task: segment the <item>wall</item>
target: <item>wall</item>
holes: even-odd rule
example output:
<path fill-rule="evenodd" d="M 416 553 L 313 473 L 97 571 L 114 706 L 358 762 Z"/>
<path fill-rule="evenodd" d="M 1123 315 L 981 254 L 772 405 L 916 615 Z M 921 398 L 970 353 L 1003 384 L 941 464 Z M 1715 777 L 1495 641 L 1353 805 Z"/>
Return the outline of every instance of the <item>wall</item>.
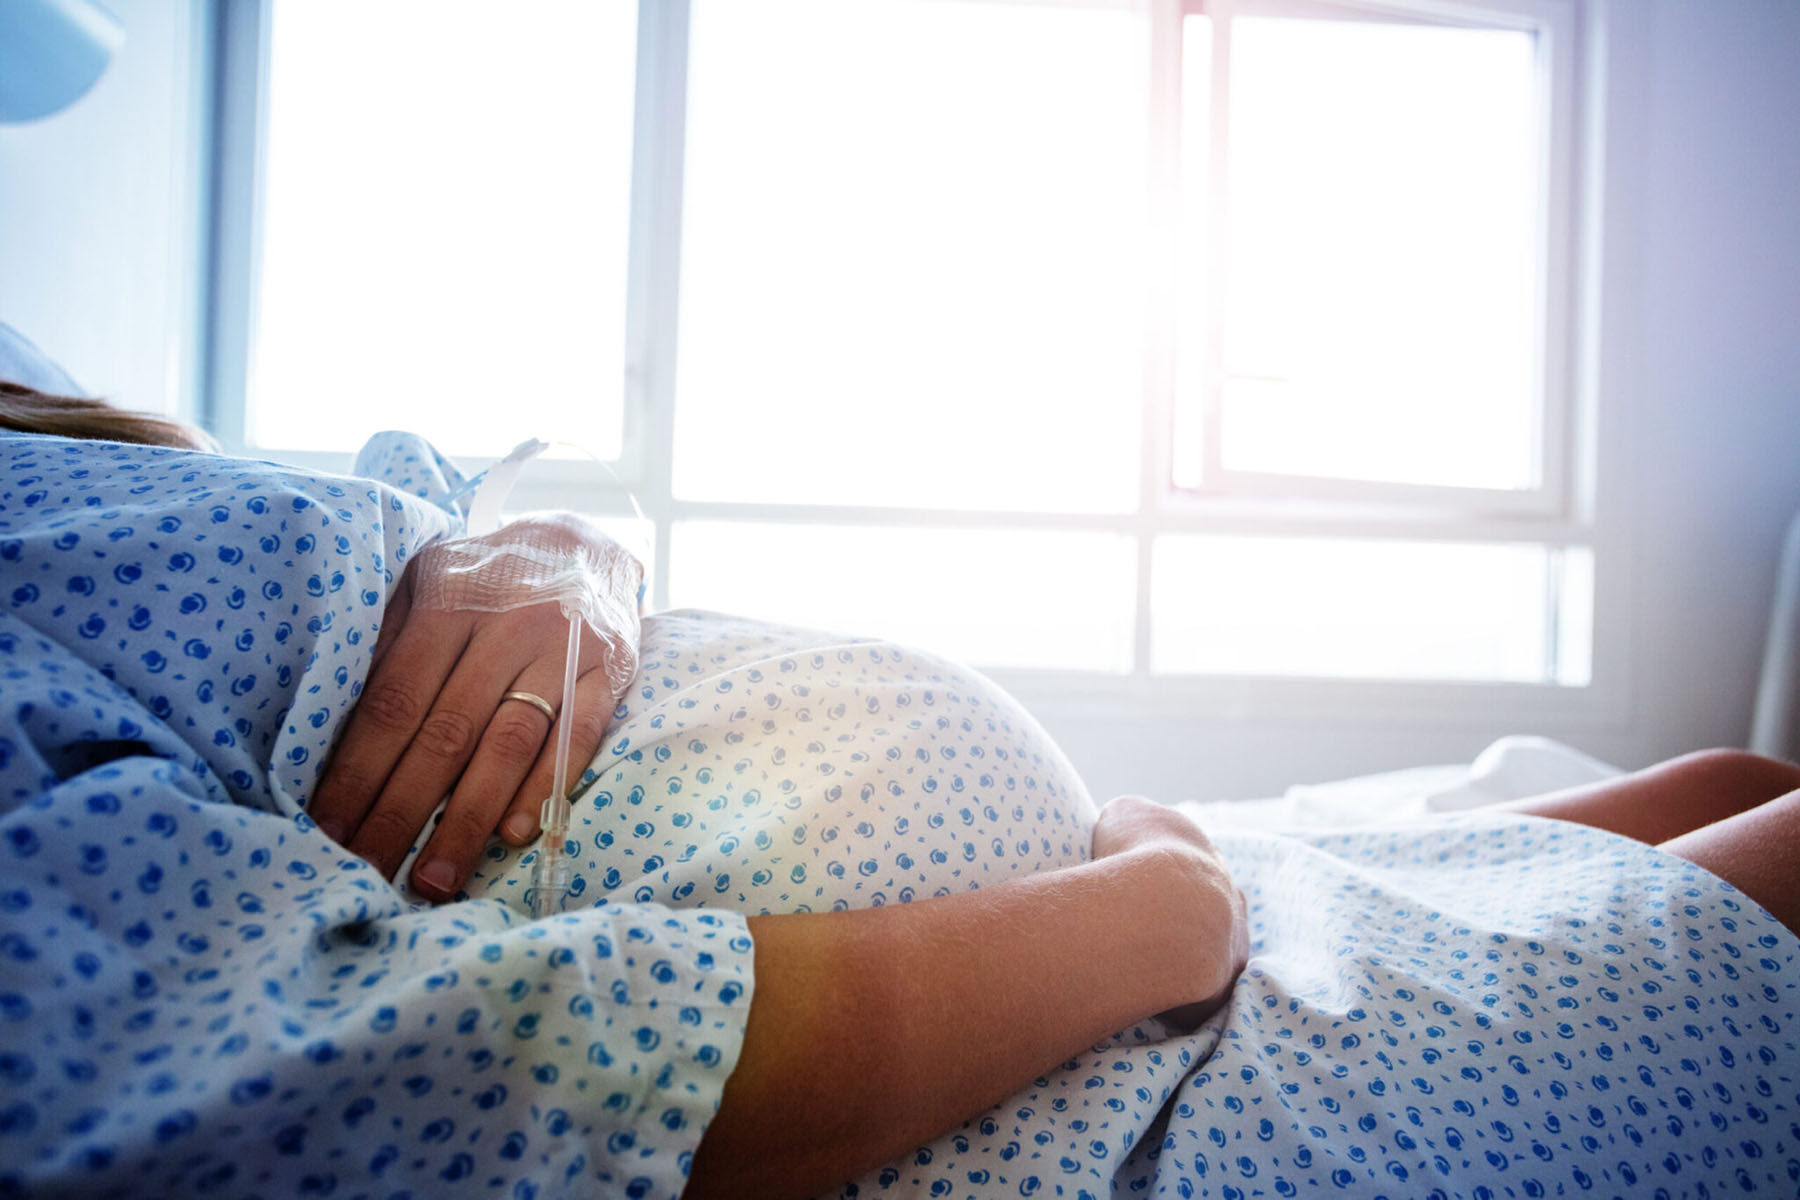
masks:
<path fill-rule="evenodd" d="M 1628 569 L 1599 619 L 1623 628 L 1630 663 L 1625 705 L 1605 718 L 1540 724 L 1206 719 L 1155 724 L 1046 710 L 1040 713 L 1100 795 L 1133 790 L 1167 799 L 1267 794 L 1287 784 L 1430 762 L 1467 761 L 1494 737 L 1513 732 L 1546 732 L 1620 765 L 1638 765 L 1695 747 L 1745 741 L 1781 530 L 1800 505 L 1800 229 L 1791 198 L 1800 195 L 1800 145 L 1785 124 L 1800 105 L 1800 6 L 1789 0 L 1610 0 L 1608 42 L 1603 338 L 1595 366 L 1604 396 L 1600 505 L 1629 537 Z M 180 412 L 193 370 L 188 313 L 196 190 L 188 133 L 197 111 L 193 8 L 163 0 L 117 0 L 129 40 L 112 70 L 81 105 L 32 127 L 0 127 L 0 316 L 40 342 L 91 388 L 135 405 Z"/>
<path fill-rule="evenodd" d="M 1656 753 L 1746 738 L 1781 532 L 1800 507 L 1800 142 L 1792 124 L 1800 102 L 1800 3 L 1769 1 L 1725 4 L 1659 3 L 1655 7 L 1641 238 L 1641 403 L 1634 407 L 1641 641 L 1645 674 L 1634 744 Z"/>
<path fill-rule="evenodd" d="M 128 31 L 121 51 L 88 96 L 62 112 L 26 125 L 0 125 L 0 320 L 17 328 L 65 366 L 85 388 L 127 406 L 167 412 L 181 411 L 192 363 L 190 322 L 197 152 L 191 133 L 196 117 L 196 28 L 192 6 L 167 0 L 106 0 Z"/>

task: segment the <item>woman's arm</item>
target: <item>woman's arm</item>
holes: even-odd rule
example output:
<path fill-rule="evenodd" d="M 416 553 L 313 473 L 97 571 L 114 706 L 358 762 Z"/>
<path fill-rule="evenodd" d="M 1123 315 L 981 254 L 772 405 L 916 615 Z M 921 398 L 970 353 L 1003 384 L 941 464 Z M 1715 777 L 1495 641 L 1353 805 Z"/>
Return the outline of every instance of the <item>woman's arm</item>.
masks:
<path fill-rule="evenodd" d="M 1168 809 L 1127 798 L 1108 805 L 1095 832 L 1096 862 L 953 897 L 843 913 L 752 918 L 756 985 L 742 1054 L 694 1162 L 688 1198 L 814 1196 L 935 1137 L 994 1104 L 1056 1063 L 1154 1013 L 1192 1004 L 1181 1015 L 1195 1019 L 1222 1004 L 1248 952 L 1242 900 L 1199 828 Z"/>

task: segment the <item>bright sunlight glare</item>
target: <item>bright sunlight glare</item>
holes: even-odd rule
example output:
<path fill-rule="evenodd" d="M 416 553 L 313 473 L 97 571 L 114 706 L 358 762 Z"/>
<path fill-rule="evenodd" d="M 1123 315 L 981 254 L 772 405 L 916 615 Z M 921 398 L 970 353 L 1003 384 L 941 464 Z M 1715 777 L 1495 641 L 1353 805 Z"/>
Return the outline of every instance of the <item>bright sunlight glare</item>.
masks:
<path fill-rule="evenodd" d="M 1534 40 L 1529 33 L 1397 23 L 1245 18 L 1232 24 L 1226 223 L 1227 263 L 1221 458 L 1227 469 L 1412 483 L 1516 489 L 1537 484 L 1540 419 L 1540 128 Z M 1206 369 L 1195 324 L 1204 320 L 1203 306 L 1193 305 L 1183 343 L 1181 438 L 1197 439 Z M 1202 22 L 1189 21 L 1183 87 L 1205 91 L 1209 33 Z M 1203 107 L 1189 107 L 1183 159 L 1204 163 L 1208 142 Z M 1202 229 L 1206 196 L 1189 165 L 1183 219 Z M 1204 294 L 1204 280 L 1189 276 L 1184 295 Z M 1185 454 L 1181 482 L 1193 483 L 1193 456 Z"/>
<path fill-rule="evenodd" d="M 1127 510 L 1135 501 L 1143 323 L 1141 272 L 1147 89 L 1144 15 L 1123 9 L 901 0 L 695 0 L 692 19 L 674 484 L 682 498 L 1068 511 Z"/>
<path fill-rule="evenodd" d="M 1134 620 L 1135 546 L 1127 536 L 1099 533 L 863 527 L 691 521 L 674 525 L 670 581 L 673 606 L 695 605 L 792 623 L 890 638 L 983 666 L 1042 667 L 1121 673 L 1131 669 Z"/>
<path fill-rule="evenodd" d="M 253 445 L 285 449 L 345 449 L 384 427 L 418 430 L 450 455 L 499 455 L 529 436 L 574 442 L 605 459 L 619 455 L 623 404 L 624 308 L 636 4 L 549 0 L 507 7 L 502 21 L 484 0 L 306 0 L 274 4 L 272 26 L 260 299 L 247 434 Z"/>
<path fill-rule="evenodd" d="M 1536 684 L 1554 677 L 1546 602 L 1555 552 L 1546 546 L 1197 535 L 1161 538 L 1155 548 L 1152 591 L 1153 669 L 1162 674 L 1191 672 L 1270 676 L 1495 680 Z"/>

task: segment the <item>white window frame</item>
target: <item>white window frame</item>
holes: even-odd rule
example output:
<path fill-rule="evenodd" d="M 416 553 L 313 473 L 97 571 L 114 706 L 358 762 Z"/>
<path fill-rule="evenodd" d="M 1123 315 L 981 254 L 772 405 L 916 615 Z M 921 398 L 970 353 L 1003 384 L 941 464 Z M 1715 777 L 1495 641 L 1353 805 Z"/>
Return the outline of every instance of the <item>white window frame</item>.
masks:
<path fill-rule="evenodd" d="M 1215 398 L 1204 488 L 1183 491 L 1172 484 L 1176 256 L 1163 254 L 1168 270 L 1150 272 L 1139 503 L 1131 513 L 1099 514 L 684 501 L 672 491 L 689 0 L 639 0 L 625 369 L 624 442 L 613 481 L 599 482 L 590 464 L 543 462 L 515 492 L 518 507 L 563 507 L 626 517 L 634 494 L 654 526 L 650 611 L 667 608 L 671 531 L 676 522 L 699 519 L 966 529 L 1100 531 L 1131 536 L 1137 545 L 1136 626 L 1132 670 L 1124 675 L 1049 669 L 996 669 L 989 673 L 1047 719 L 1086 717 L 1407 720 L 1493 728 L 1617 726 L 1626 715 L 1625 622 L 1601 622 L 1597 614 L 1622 610 L 1627 566 L 1619 538 L 1602 536 L 1596 520 L 1600 71 L 1592 34 L 1605 0 L 1148 0 L 1151 50 L 1149 202 L 1152 229 L 1172 247 L 1178 206 L 1181 21 L 1203 11 L 1215 20 L 1214 56 L 1228 53 L 1231 14 L 1347 15 L 1528 29 L 1544 40 L 1539 69 L 1549 71 L 1544 238 L 1544 479 L 1529 491 L 1400 485 L 1227 471 L 1218 462 Z M 1586 685 L 1156 674 L 1151 671 L 1151 563 L 1157 537 L 1193 533 L 1507 543 L 1589 549 L 1595 561 L 1592 673 Z M 204 269 L 211 284 L 201 317 L 208 334 L 200 413 L 228 447 L 339 471 L 346 456 L 244 445 L 244 411 L 253 365 L 270 0 L 227 0 L 213 9 L 215 109 L 211 126 L 214 233 Z M 1211 110 L 1216 124 L 1228 118 L 1217 90 Z"/>
<path fill-rule="evenodd" d="M 1201 485 L 1177 491 L 1176 506 L 1185 498 L 1224 495 L 1371 504 L 1402 504 L 1442 513 L 1558 517 L 1568 512 L 1571 416 L 1570 320 L 1573 275 L 1569 268 L 1573 159 L 1576 122 L 1575 11 L 1569 0 L 1157 0 L 1153 86 L 1154 154 L 1177 155 L 1183 66 L 1182 22 L 1189 17 L 1211 17 L 1212 48 L 1207 213 L 1206 377 L 1202 388 Z M 1222 461 L 1223 342 L 1230 287 L 1225 249 L 1230 220 L 1224 182 L 1230 150 L 1231 33 L 1234 18 L 1241 15 L 1393 21 L 1444 26 L 1518 30 L 1532 35 L 1537 45 L 1541 193 L 1538 198 L 1538 361 L 1539 479 L 1531 488 L 1507 489 L 1407 484 L 1230 469 Z M 1160 238 L 1173 244 L 1181 163 L 1176 159 L 1157 164 L 1161 204 L 1155 215 Z M 1152 310 L 1169 321 L 1178 305 L 1170 299 Z M 1170 456 L 1164 455 L 1158 478 L 1172 478 Z M 1172 355 L 1173 331 L 1157 340 Z"/>

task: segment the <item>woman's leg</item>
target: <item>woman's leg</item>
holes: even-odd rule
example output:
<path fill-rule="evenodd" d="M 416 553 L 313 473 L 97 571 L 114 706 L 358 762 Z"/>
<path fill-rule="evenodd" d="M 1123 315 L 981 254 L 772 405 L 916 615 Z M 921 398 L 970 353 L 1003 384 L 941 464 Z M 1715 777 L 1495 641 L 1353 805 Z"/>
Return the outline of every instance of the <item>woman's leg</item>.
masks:
<path fill-rule="evenodd" d="M 1506 804 L 1503 809 L 1576 822 L 1657 846 L 1738 815 L 1800 788 L 1800 767 L 1740 750 L 1709 750 L 1689 754 L 1618 778 Z"/>
<path fill-rule="evenodd" d="M 1800 933 L 1800 766 L 1736 750 L 1711 750 L 1691 754 L 1601 783 L 1510 803 L 1506 809 L 1590 825 L 1655 845 L 1711 871 L 1750 896 L 1794 932 Z"/>
<path fill-rule="evenodd" d="M 1790 930 L 1800 935 L 1800 791 L 1792 791 L 1757 807 L 1661 843 L 1660 848 L 1703 867 L 1731 883 L 1767 909 Z"/>

